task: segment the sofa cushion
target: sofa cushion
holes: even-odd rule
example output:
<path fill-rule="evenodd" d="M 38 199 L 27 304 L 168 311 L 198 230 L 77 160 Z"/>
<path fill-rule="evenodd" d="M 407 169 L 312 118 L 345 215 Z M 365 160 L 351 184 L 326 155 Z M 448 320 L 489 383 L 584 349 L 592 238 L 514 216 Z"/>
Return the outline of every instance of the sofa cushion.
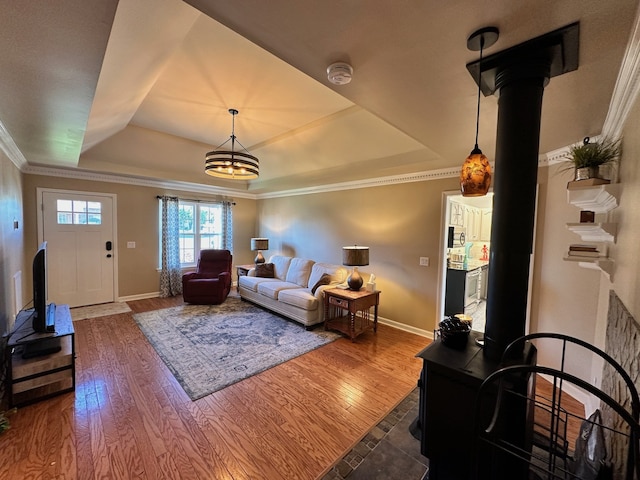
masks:
<path fill-rule="evenodd" d="M 238 284 L 242 287 L 252 291 L 257 292 L 258 290 L 258 285 L 265 282 L 279 282 L 279 280 L 274 278 L 270 278 L 250 276 L 240 276 L 238 280 Z"/>
<path fill-rule="evenodd" d="M 290 263 L 286 278 L 286 282 L 294 283 L 305 288 L 308 286 L 309 278 L 312 268 L 315 262 L 313 260 L 298 258 L 293 258 Z"/>
<path fill-rule="evenodd" d="M 337 284 L 344 282 L 348 273 L 345 267 L 338 265 L 317 262 L 313 265 L 309 279 L 309 285 L 314 286 L 325 273 L 331 276 L 331 283 Z"/>
<path fill-rule="evenodd" d="M 331 283 L 332 279 L 330 274 L 326 273 L 324 273 L 316 283 L 312 286 L 311 291 L 312 294 L 315 294 L 317 288 L 321 286 L 322 285 L 328 285 Z"/>
<path fill-rule="evenodd" d="M 257 286 L 257 292 L 270 298 L 275 300 L 279 300 L 279 293 L 284 290 L 291 289 L 300 289 L 300 286 L 293 283 L 276 280 L 272 281 L 261 282 Z"/>
<path fill-rule="evenodd" d="M 292 258 L 280 255 L 274 255 L 270 258 L 269 262 L 274 265 L 274 277 L 284 281 L 286 278 L 287 273 Z"/>
<path fill-rule="evenodd" d="M 261 264 L 255 264 L 255 277 L 274 278 L 275 276 L 275 271 L 273 263 L 265 263 Z"/>
<path fill-rule="evenodd" d="M 319 301 L 314 295 L 312 295 L 308 289 L 296 288 L 298 289 L 293 289 L 283 290 L 279 292 L 278 300 L 283 303 L 291 305 L 305 310 L 312 311 L 318 309 Z"/>

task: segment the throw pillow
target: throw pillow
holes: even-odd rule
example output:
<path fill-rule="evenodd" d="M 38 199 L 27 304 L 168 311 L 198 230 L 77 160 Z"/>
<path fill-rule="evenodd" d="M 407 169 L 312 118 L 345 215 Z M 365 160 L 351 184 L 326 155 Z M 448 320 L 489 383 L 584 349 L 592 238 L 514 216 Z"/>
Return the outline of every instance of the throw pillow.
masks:
<path fill-rule="evenodd" d="M 322 285 L 326 285 L 330 284 L 332 280 L 331 275 L 324 273 L 312 288 L 311 291 L 312 294 L 316 294 L 315 293 L 318 287 Z"/>
<path fill-rule="evenodd" d="M 258 277 L 270 278 L 274 278 L 274 263 L 263 263 L 261 264 L 256 264 L 255 269 L 255 276 Z"/>

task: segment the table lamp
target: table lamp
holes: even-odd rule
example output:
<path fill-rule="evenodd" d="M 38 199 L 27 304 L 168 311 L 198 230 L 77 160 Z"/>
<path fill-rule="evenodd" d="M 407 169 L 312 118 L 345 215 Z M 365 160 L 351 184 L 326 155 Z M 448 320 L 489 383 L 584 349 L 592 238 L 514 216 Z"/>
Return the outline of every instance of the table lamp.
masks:
<path fill-rule="evenodd" d="M 265 263 L 265 259 L 262 254 L 262 250 L 269 250 L 269 240 L 266 238 L 251 238 L 251 250 L 258 252 L 254 260 L 255 264 Z"/>
<path fill-rule="evenodd" d="M 347 246 L 343 247 L 343 265 L 348 266 L 354 266 L 352 273 L 347 277 L 347 283 L 351 290 L 359 290 L 362 286 L 363 280 L 358 271 L 358 267 L 369 265 L 369 247 L 353 245 L 355 246 Z"/>

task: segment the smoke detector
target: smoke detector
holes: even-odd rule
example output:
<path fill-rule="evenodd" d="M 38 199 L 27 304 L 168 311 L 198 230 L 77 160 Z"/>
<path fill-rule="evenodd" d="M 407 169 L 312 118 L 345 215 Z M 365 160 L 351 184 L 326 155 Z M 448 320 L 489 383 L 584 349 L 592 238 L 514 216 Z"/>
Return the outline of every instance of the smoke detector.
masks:
<path fill-rule="evenodd" d="M 353 68 L 349 64 L 342 62 L 332 63 L 327 69 L 328 78 L 330 82 L 336 85 L 344 85 L 350 83 L 352 79 L 353 72 Z"/>

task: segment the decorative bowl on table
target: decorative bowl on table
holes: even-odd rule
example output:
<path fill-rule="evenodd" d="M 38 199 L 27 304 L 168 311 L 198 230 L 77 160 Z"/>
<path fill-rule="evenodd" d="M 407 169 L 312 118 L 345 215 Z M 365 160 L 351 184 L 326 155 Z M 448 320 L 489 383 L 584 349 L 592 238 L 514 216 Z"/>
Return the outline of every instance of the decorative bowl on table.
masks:
<path fill-rule="evenodd" d="M 457 349 L 464 349 L 467 343 L 468 337 L 471 330 L 470 322 L 464 321 L 457 317 L 452 316 L 447 318 L 446 318 L 439 323 L 439 333 L 443 344 L 449 347 Z"/>

